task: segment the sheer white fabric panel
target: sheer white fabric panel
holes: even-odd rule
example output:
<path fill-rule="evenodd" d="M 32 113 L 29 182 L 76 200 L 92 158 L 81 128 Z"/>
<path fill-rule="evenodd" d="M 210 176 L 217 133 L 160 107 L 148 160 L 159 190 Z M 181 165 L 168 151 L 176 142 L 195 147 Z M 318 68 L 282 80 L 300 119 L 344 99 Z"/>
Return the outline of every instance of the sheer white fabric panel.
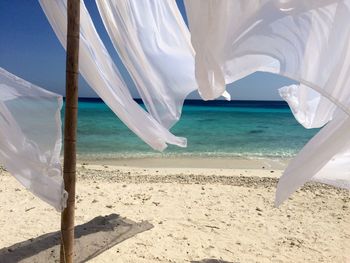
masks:
<path fill-rule="evenodd" d="M 350 0 L 310 0 L 306 1 L 284 0 L 185 0 L 192 42 L 196 53 L 195 62 L 195 73 L 200 92 L 206 100 L 215 98 L 225 90 L 225 83 L 231 82 L 257 71 L 265 71 L 282 75 L 301 83 L 301 85 L 282 88 L 280 94 L 289 104 L 297 120 L 307 128 L 321 127 L 331 121 L 315 138 L 309 142 L 287 169 L 278 186 L 276 203 L 280 203 L 305 182 L 312 179 L 347 188 L 350 180 L 349 174 L 344 160 L 347 156 L 343 147 L 349 140 L 345 132 L 348 121 L 337 108 L 350 115 L 350 73 L 350 27 L 344 25 L 350 24 Z M 329 171 L 337 165 L 337 174 Z M 338 150 L 331 145 L 338 145 Z"/>
<path fill-rule="evenodd" d="M 174 0 L 154 0 L 150 1 L 128 0 L 97 0 L 96 3 L 105 26 L 110 37 L 124 64 L 133 78 L 137 88 L 150 114 L 167 128 L 172 126 L 180 118 L 182 106 L 185 98 L 188 94 L 197 89 L 197 85 L 194 74 L 194 52 L 190 40 L 190 35 Z"/>
<path fill-rule="evenodd" d="M 333 114 L 337 106 L 319 93 L 308 87 L 302 84 L 298 85 L 300 86 L 295 85 L 284 87 L 279 90 L 280 95 L 288 104 L 292 111 L 294 116 L 298 122 L 308 129 L 315 128 L 321 128 L 333 118 Z"/>
<path fill-rule="evenodd" d="M 61 140 L 62 140 L 60 111 L 62 106 L 62 97 L 56 94 L 49 92 L 19 78 L 1 68 L 0 70 L 0 162 L 20 183 L 37 196 L 60 211 L 64 209 L 66 205 L 67 194 L 64 190 L 64 186 L 61 166 L 60 162 Z"/>
<path fill-rule="evenodd" d="M 163 126 L 140 106 L 134 101 L 116 66 L 96 31 L 90 16 L 85 6 L 83 1 L 81 1 L 80 54 L 79 53 L 80 63 L 80 72 L 89 84 L 95 91 L 114 112 L 132 131 L 153 148 L 157 150 L 164 150 L 168 143 L 184 147 L 186 146 L 186 139 L 177 137 L 170 133 L 168 129 Z M 40 3 L 51 25 L 64 48 L 66 44 L 67 22 L 67 4 L 66 0 L 39 0 Z"/>
<path fill-rule="evenodd" d="M 350 149 L 350 136 L 349 132 L 350 126 L 350 118 L 345 114 L 341 112 L 316 135 L 312 138 L 296 157 L 292 160 L 279 181 L 276 196 L 276 205 L 280 205 L 285 200 L 302 185 L 308 181 L 316 181 L 332 185 L 341 188 L 350 189 L 350 172 L 349 168 L 350 162 L 350 154 L 348 149 Z"/>
<path fill-rule="evenodd" d="M 349 36 L 350 28 L 344 26 L 350 19 L 350 0 L 317 0 L 301 1 L 291 0 L 287 1 L 271 0 L 185 0 L 186 7 L 191 33 L 191 40 L 196 52 L 196 77 L 201 92 L 210 95 L 210 99 L 217 97 L 225 90 L 225 80 L 231 82 L 258 70 L 281 74 L 304 84 L 314 89 L 342 108 L 346 108 L 349 103 L 350 97 L 345 95 L 350 94 L 350 89 L 343 89 L 349 82 L 347 71 L 350 57 Z"/>

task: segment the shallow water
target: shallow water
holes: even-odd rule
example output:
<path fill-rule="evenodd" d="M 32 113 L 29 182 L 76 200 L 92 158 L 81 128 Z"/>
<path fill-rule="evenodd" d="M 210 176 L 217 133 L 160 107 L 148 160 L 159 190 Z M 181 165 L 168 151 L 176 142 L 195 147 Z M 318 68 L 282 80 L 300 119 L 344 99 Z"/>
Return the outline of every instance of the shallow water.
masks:
<path fill-rule="evenodd" d="M 103 102 L 96 100 L 85 100 L 79 102 L 78 145 L 78 153 L 80 157 L 101 159 L 106 158 L 151 157 L 193 156 L 230 157 L 265 157 L 286 158 L 293 157 L 318 130 L 307 130 L 297 123 L 287 105 L 282 102 L 202 102 L 189 102 L 190 104 L 184 106 L 181 120 L 172 128 L 172 133 L 188 138 L 188 148 L 181 148 L 170 145 L 162 154 L 154 151 L 129 130 L 113 113 Z"/>

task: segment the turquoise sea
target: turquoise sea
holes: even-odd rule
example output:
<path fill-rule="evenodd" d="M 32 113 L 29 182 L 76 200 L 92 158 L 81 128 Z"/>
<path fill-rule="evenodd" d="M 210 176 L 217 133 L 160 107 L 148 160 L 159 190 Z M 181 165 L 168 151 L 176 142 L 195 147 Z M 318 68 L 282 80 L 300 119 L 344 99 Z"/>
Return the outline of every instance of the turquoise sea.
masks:
<path fill-rule="evenodd" d="M 156 152 L 143 142 L 126 127 L 102 101 L 94 99 L 81 99 L 79 103 L 78 144 L 78 157 L 100 159 L 108 158 L 151 157 L 193 156 L 202 157 L 261 157 L 286 158 L 294 156 L 303 146 L 318 130 L 308 130 L 302 127 L 294 118 L 286 103 L 281 102 L 233 101 L 234 102 L 216 101 L 212 102 L 188 101 L 184 106 L 181 120 L 172 128 L 172 133 L 188 138 L 188 148 L 170 146 L 162 153 Z"/>

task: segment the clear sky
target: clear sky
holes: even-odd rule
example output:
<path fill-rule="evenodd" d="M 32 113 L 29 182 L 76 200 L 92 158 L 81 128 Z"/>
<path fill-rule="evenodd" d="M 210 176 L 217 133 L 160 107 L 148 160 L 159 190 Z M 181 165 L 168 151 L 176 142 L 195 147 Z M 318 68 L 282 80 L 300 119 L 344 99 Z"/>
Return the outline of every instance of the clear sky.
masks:
<path fill-rule="evenodd" d="M 65 52 L 51 28 L 37 0 L 0 0 L 0 66 L 14 74 L 44 88 L 58 93 L 64 95 L 65 79 Z M 280 100 L 277 91 L 278 88 L 293 83 L 285 78 L 265 73 L 257 73 L 228 86 L 233 99 L 248 100 Z M 96 28 L 110 53 L 120 70 L 134 97 L 138 97 L 133 83 L 129 75 L 123 66 L 105 30 L 101 20 L 94 0 L 85 0 L 85 3 L 94 21 Z M 97 96 L 81 77 L 80 84 L 80 97 L 95 97 Z M 182 0 L 177 0 L 181 12 L 184 14 L 184 9 Z M 191 94 L 189 98 L 198 98 L 198 94 Z"/>

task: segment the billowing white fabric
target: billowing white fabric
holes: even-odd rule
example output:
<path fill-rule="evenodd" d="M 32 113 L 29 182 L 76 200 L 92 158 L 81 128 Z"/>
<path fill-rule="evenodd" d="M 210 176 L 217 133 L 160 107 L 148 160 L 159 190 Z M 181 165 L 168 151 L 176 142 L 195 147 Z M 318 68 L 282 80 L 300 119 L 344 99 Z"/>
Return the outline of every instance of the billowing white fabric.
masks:
<path fill-rule="evenodd" d="M 341 111 L 334 111 L 336 106 L 327 99 L 311 89 L 303 85 L 286 87 L 280 89 L 280 94 L 288 103 L 296 119 L 306 128 L 316 128 L 321 127 L 330 121 L 331 122 L 307 144 L 293 161 L 289 165 L 279 183 L 276 196 L 276 206 L 281 203 L 294 191 L 301 185 L 309 180 L 320 182 L 346 189 L 350 189 L 350 137 L 348 136 L 349 122 L 348 115 Z M 343 128 L 336 127 L 345 121 Z"/>
<path fill-rule="evenodd" d="M 196 53 L 195 72 L 199 88 L 205 99 L 214 99 L 225 90 L 225 83 L 229 83 L 257 71 L 265 71 L 282 75 L 301 83 L 300 86 L 285 87 L 279 92 L 288 103 L 298 121 L 308 128 L 321 127 L 330 121 L 328 125 L 308 143 L 286 170 L 278 185 L 276 203 L 279 204 L 300 186 L 310 179 L 316 180 L 347 188 L 349 187 L 350 176 L 346 166 L 337 166 L 336 173 L 330 172 L 335 166 L 344 162 L 346 148 L 342 147 L 350 140 L 350 134 L 346 132 L 350 110 L 350 73 L 350 27 L 344 25 L 350 24 L 350 0 L 310 0 L 306 1 L 290 0 L 185 0 L 186 9 L 191 33 L 191 40 Z"/>
<path fill-rule="evenodd" d="M 56 94 L 49 92 L 19 78 L 0 68 L 0 163 L 23 185 L 34 194 L 60 211 L 66 207 L 67 194 L 64 190 L 64 186 L 60 161 L 61 141 L 61 123 L 60 112 L 62 105 L 62 97 Z"/>
<path fill-rule="evenodd" d="M 298 122 L 308 129 L 315 128 L 320 128 L 330 121 L 333 117 L 333 114 L 337 106 L 319 93 L 308 87 L 302 84 L 298 85 L 293 85 L 281 88 L 279 91 L 280 95 L 288 104 L 292 111 L 294 116 Z"/>
<path fill-rule="evenodd" d="M 276 196 L 276 205 L 280 205 L 291 194 L 307 181 L 316 181 L 347 189 L 350 189 L 350 172 L 349 168 L 350 160 L 350 136 L 349 132 L 350 126 L 350 118 L 344 112 L 339 112 L 334 119 L 325 126 L 317 135 L 312 138 L 296 157 L 292 160 L 279 181 Z"/>
<path fill-rule="evenodd" d="M 80 54 L 79 52 L 80 72 L 85 79 L 95 91 L 114 112 L 132 131 L 153 148 L 157 150 L 164 150 L 168 143 L 184 147 L 186 146 L 186 139 L 174 136 L 169 130 L 162 125 L 134 101 L 116 66 L 96 31 L 90 16 L 85 6 L 83 1 L 81 1 Z M 67 0 L 38 0 L 57 36 L 64 48 L 66 44 L 67 22 Z"/>
<path fill-rule="evenodd" d="M 150 114 L 166 127 L 170 127 L 180 118 L 182 105 L 186 96 L 197 88 L 194 73 L 194 52 L 190 40 L 189 31 L 182 18 L 175 1 L 171 0 L 154 0 L 150 1 L 128 0 L 98 0 L 96 3 L 105 26 L 110 37 L 124 64 L 130 73 L 143 100 Z"/>

